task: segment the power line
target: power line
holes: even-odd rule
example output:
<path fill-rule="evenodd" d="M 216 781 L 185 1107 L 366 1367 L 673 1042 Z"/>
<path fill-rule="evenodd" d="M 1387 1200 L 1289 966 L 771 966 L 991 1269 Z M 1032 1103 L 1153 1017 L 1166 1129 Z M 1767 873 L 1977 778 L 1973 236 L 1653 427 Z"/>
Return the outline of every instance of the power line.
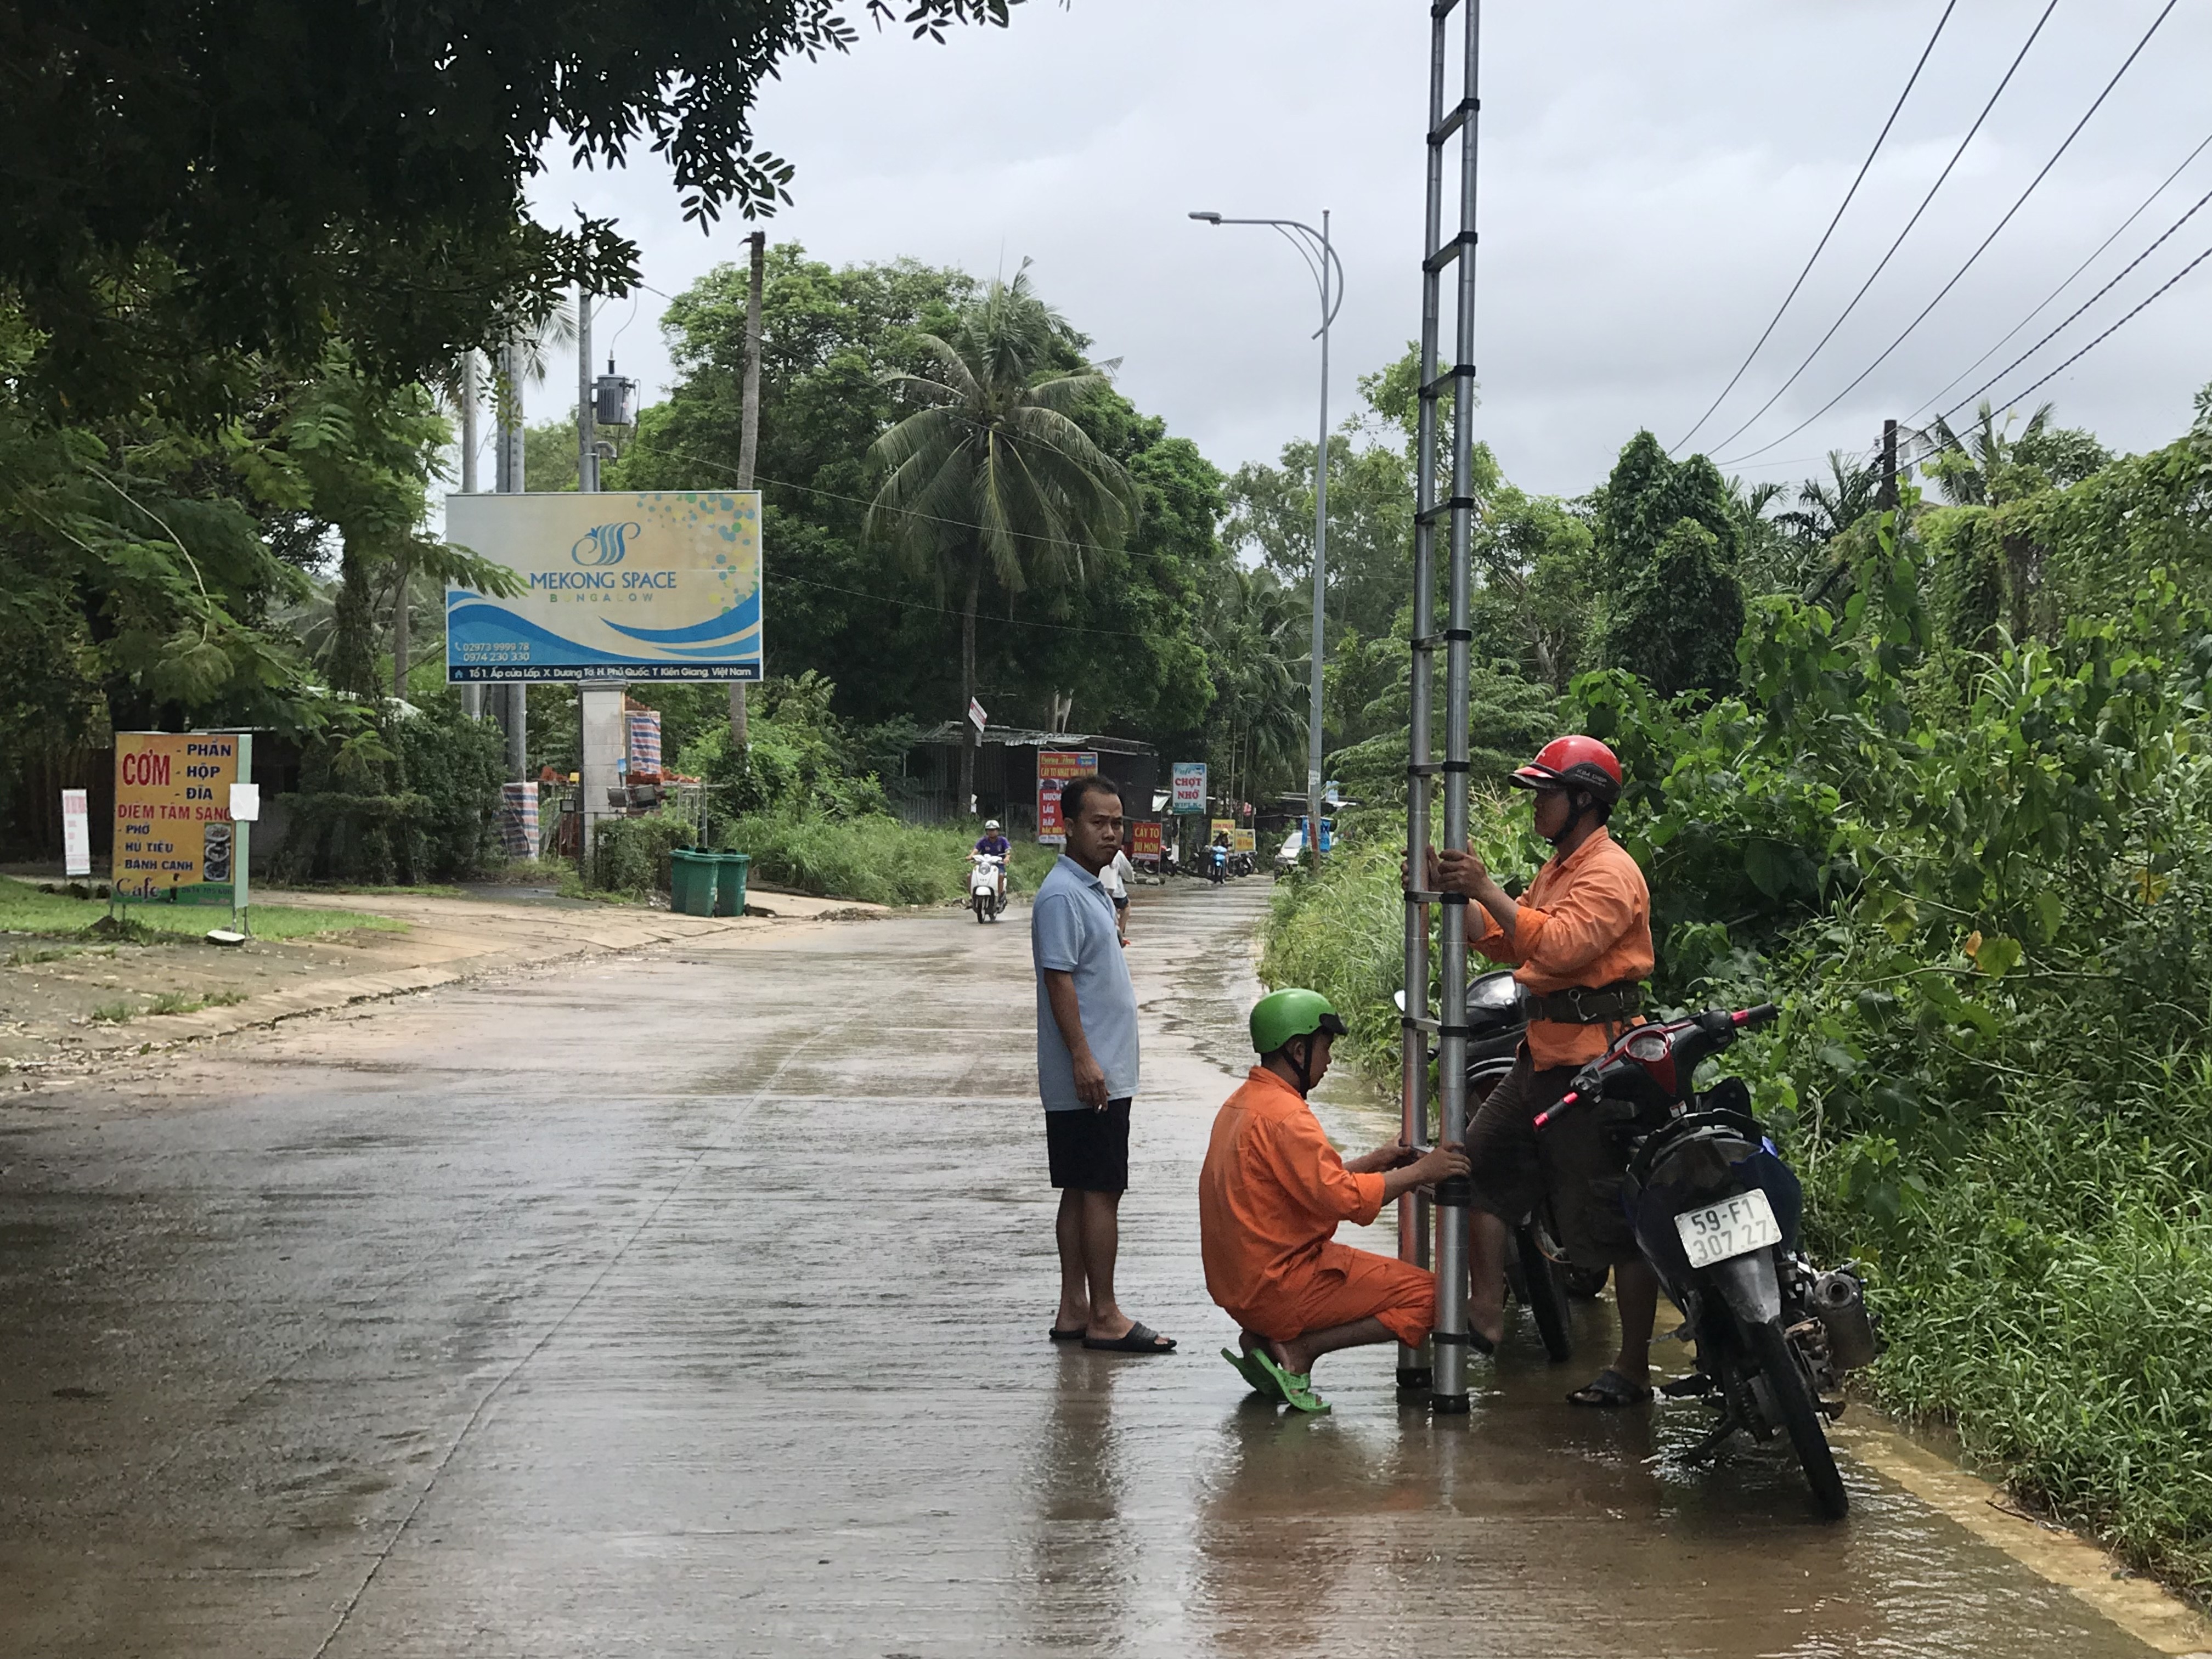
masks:
<path fill-rule="evenodd" d="M 1942 288 L 1879 356 L 1847 385 L 1799 424 L 1759 450 L 1751 451 L 1740 460 L 1786 441 L 1814 423 L 1872 374 L 1905 340 L 1957 285 L 2034 192 L 2127 72 L 2179 1 L 2169 0 L 2086 112 L 2007 212 Z"/>
<path fill-rule="evenodd" d="M 1678 450 L 1692 438 L 1735 388 L 1771 335 L 1803 285 L 1828 243 L 1893 126 L 1958 2 L 1948 0 L 1910 77 L 1853 180 L 1808 261 L 1753 346 L 1709 407 L 1669 450 Z"/>
<path fill-rule="evenodd" d="M 2212 256 L 2212 247 L 2209 247 L 2171 278 L 2068 359 L 2035 381 L 2004 399 L 2006 406 L 2018 404 L 2081 360 Z"/>
<path fill-rule="evenodd" d="M 2057 7 L 2059 0 L 2051 0 L 1971 127 L 1907 222 L 1841 313 L 1789 377 L 1754 413 L 1714 447 L 1723 450 L 1764 416 L 1801 376 L 1842 327 L 1919 222 L 1990 115 Z"/>
<path fill-rule="evenodd" d="M 2212 147 L 2212 134 L 2208 134 L 2190 153 L 2086 258 L 2043 300 L 1989 349 L 1915 409 L 1906 418 L 1911 420 L 1937 402 L 2014 338 L 2075 281 L 2124 233 L 2208 147 Z"/>
<path fill-rule="evenodd" d="M 2172 226 L 2132 261 L 2061 322 L 1973 392 L 1936 417 L 1944 421 L 1969 405 L 2045 346 L 2124 279 L 2212 200 L 2212 191 L 2208 191 L 2186 210 Z"/>

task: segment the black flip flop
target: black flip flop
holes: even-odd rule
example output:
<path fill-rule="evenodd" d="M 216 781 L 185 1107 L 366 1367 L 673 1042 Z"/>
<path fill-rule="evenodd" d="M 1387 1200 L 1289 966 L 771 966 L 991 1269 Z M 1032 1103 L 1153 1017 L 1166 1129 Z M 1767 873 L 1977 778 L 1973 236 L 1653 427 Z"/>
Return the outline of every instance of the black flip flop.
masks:
<path fill-rule="evenodd" d="M 1644 1404 L 1653 1399 L 1653 1390 L 1649 1387 L 1632 1383 L 1617 1370 L 1608 1367 L 1589 1383 L 1567 1395 L 1569 1404 L 1591 1408 L 1614 1409 Z"/>
<path fill-rule="evenodd" d="M 1176 1340 L 1164 1338 L 1141 1322 L 1136 1322 L 1119 1338 L 1100 1339 L 1085 1336 L 1083 1346 L 1087 1350 L 1139 1354 L 1166 1354 L 1174 1352 Z"/>
<path fill-rule="evenodd" d="M 1085 1338 L 1086 1333 L 1083 1328 L 1063 1329 L 1056 1327 L 1048 1330 L 1048 1339 L 1054 1343 L 1079 1340 Z"/>

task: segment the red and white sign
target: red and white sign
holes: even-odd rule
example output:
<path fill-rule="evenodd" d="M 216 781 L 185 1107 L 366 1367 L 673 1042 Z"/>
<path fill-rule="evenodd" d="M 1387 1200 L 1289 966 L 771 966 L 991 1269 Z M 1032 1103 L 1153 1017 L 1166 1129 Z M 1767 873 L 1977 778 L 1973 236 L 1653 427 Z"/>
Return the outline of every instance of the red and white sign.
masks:
<path fill-rule="evenodd" d="M 1131 857 L 1138 860 L 1158 860 L 1163 855 L 1163 827 L 1158 820 L 1144 819 L 1135 821 L 1131 826 Z"/>
<path fill-rule="evenodd" d="M 1065 843 L 1066 833 L 1060 813 L 1060 792 L 1065 781 L 1097 770 L 1097 754 L 1091 751 L 1039 750 L 1037 763 L 1036 839 L 1040 843 L 1059 845 Z"/>
<path fill-rule="evenodd" d="M 980 733 L 986 729 L 988 718 L 987 713 L 979 701 L 971 696 L 968 712 L 968 718 Z"/>

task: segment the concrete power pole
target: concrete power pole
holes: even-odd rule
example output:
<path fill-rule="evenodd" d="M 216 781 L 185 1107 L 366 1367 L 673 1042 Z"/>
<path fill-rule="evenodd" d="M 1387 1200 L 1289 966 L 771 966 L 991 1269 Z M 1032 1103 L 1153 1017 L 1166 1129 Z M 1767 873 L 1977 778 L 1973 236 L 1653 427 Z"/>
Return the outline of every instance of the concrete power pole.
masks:
<path fill-rule="evenodd" d="M 460 489 L 466 495 L 478 492 L 477 457 L 481 390 L 478 352 L 472 347 L 463 355 L 461 386 Z M 460 701 L 465 718 L 481 720 L 483 711 L 483 688 L 477 683 L 467 683 L 460 686 Z"/>
<path fill-rule="evenodd" d="M 524 437 L 521 383 L 522 353 L 518 342 L 509 342 L 500 351 L 501 418 L 496 437 L 496 489 L 501 493 L 524 493 Z M 512 781 L 527 781 L 527 684 L 517 681 L 503 686 L 507 769 Z"/>
<path fill-rule="evenodd" d="M 760 363 L 765 246 L 765 232 L 757 230 L 747 238 L 750 249 L 750 274 L 741 410 L 741 434 L 737 483 L 738 490 L 751 490 L 755 486 L 760 406 Z M 738 679 L 729 684 L 729 717 L 731 738 L 734 751 L 741 757 L 749 746 L 748 689 L 746 683 Z"/>

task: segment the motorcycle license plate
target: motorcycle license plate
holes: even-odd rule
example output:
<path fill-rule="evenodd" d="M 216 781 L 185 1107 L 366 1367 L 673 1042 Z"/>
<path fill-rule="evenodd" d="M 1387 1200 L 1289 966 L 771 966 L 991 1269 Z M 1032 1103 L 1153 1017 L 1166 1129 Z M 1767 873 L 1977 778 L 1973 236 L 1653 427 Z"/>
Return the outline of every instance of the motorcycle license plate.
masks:
<path fill-rule="evenodd" d="M 1675 1223 L 1691 1267 L 1702 1268 L 1782 1242 L 1783 1235 L 1765 1192 L 1754 1190 L 1675 1216 Z"/>

